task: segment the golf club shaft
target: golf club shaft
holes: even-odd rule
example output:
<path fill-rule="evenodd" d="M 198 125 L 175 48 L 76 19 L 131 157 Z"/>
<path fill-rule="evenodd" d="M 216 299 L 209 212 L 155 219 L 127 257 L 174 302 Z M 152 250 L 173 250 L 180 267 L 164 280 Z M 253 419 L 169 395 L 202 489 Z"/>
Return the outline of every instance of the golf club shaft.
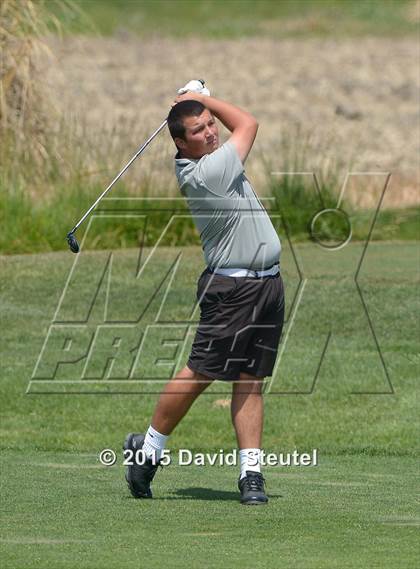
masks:
<path fill-rule="evenodd" d="M 69 233 L 73 234 L 100 201 L 118 180 L 135 160 L 136 160 L 150 143 L 168 123 L 166 119 L 146 141 L 139 149 L 137 152 L 126 165 L 117 175 L 103 192 L 86 212 Z"/>

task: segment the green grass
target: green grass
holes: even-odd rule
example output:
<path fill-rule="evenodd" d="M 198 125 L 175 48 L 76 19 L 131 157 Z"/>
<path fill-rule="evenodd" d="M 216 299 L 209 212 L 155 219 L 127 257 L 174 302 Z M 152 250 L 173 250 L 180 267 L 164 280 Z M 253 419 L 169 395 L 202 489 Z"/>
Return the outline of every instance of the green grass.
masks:
<path fill-rule="evenodd" d="M 293 243 L 293 251 L 307 281 L 281 363 L 280 371 L 265 398 L 264 448 L 266 452 L 309 451 L 318 448 L 320 465 L 310 468 L 265 468 L 270 502 L 267 508 L 244 508 L 237 502 L 237 467 L 181 467 L 174 464 L 158 473 L 155 485 L 156 501 L 140 503 L 130 499 L 123 480 L 121 445 L 127 432 L 147 428 L 161 386 L 137 381 L 134 396 L 124 383 L 119 395 L 106 394 L 108 386 L 98 378 L 95 394 L 70 394 L 72 387 L 59 381 L 67 376 L 77 380 L 79 368 L 62 369 L 48 387 L 57 394 L 36 394 L 46 386 L 34 380 L 27 395 L 28 384 L 75 257 L 70 252 L 0 257 L 0 287 L 3 331 L 0 393 L 2 466 L 2 567 L 56 569 L 63 567 L 98 568 L 150 566 L 187 567 L 250 567 L 250 551 L 254 556 L 252 567 L 261 568 L 282 566 L 308 569 L 377 567 L 384 568 L 416 568 L 414 532 L 420 520 L 413 499 L 418 443 L 416 392 L 419 372 L 418 274 L 419 249 L 416 242 L 371 243 L 365 254 L 358 280 L 394 390 L 391 394 L 353 281 L 364 247 L 356 242 L 337 252 L 325 251 L 310 243 Z M 139 251 L 115 249 L 108 318 L 132 319 L 142 310 L 158 279 L 169 267 L 178 253 L 182 253 L 179 270 L 163 312 L 165 320 L 185 320 L 194 298 L 196 280 L 204 266 L 199 247 L 162 249 L 142 281 L 131 279 Z M 229 386 L 219 382 L 198 400 L 170 438 L 172 453 L 181 448 L 207 452 L 236 447 L 228 409 L 215 405 L 216 400 L 229 397 Z M 108 251 L 82 252 L 65 299 L 57 318 L 71 322 L 82 317 L 108 256 Z M 286 289 L 288 330 L 292 320 L 292 303 L 299 281 L 290 246 L 283 237 L 282 271 Z M 118 465 L 108 468 L 98 465 L 98 453 L 106 446 L 118 452 Z M 99 291 L 89 324 L 93 330 L 103 319 L 103 289 Z M 311 393 L 315 367 L 329 331 L 333 334 L 315 386 Z M 162 289 L 141 321 L 140 329 L 154 320 L 162 295 Z M 105 354 L 100 345 L 95 373 L 102 369 Z M 54 363 L 55 352 L 46 350 L 44 362 Z M 84 389 L 81 381 L 74 385 L 79 392 Z M 145 372 L 154 373 L 151 360 Z M 56 393 L 65 386 L 68 395 Z"/>
<path fill-rule="evenodd" d="M 67 250 L 66 234 L 102 192 L 105 187 L 96 182 L 83 182 L 75 177 L 69 184 L 50 178 L 45 187 L 51 187 L 50 196 L 30 195 L 31 183 L 13 178 L 7 182 L 0 182 L 0 209 L 2 213 L 0 233 L 0 252 L 4 254 L 33 253 Z M 95 238 L 91 238 L 85 248 L 102 249 L 113 247 L 136 247 L 144 239 L 145 246 L 152 246 L 158 239 L 172 216 L 177 213 L 185 215 L 167 228 L 163 244 L 181 246 L 199 245 L 199 238 L 185 201 L 177 189 L 171 187 L 168 197 L 177 197 L 173 200 L 160 200 L 157 196 L 165 194 L 164 188 L 151 187 L 147 180 L 138 186 L 137 195 L 147 199 L 143 201 L 127 201 L 127 197 L 134 196 L 121 182 L 110 200 L 103 200 L 96 210 L 105 213 L 110 210 L 128 213 L 132 210 L 142 210 L 149 220 L 144 228 L 139 218 L 117 217 L 102 222 L 100 231 L 95 231 Z M 336 187 L 332 180 L 327 180 L 320 186 L 325 205 L 321 206 L 313 186 L 296 179 L 292 181 L 286 176 L 270 185 L 270 190 L 259 193 L 275 197 L 275 201 L 265 201 L 265 206 L 277 218 L 280 214 L 290 234 L 297 240 L 306 241 L 311 237 L 310 222 L 315 213 L 326 207 L 334 207 L 337 199 L 332 187 Z M 411 240 L 419 238 L 420 207 L 381 210 L 377 218 L 371 240 Z M 342 207 L 350 217 L 353 241 L 365 240 L 373 221 L 374 211 L 356 209 L 345 203 Z M 344 229 L 344 239 L 347 233 L 346 227 L 335 227 L 333 223 L 325 229 L 327 235 Z M 82 236 L 88 221 L 79 230 L 78 235 Z"/>
<path fill-rule="evenodd" d="M 385 395 L 390 389 L 353 279 L 364 248 L 362 244 L 352 244 L 337 252 L 325 251 L 312 243 L 294 245 L 294 252 L 306 281 L 299 307 L 289 331 L 286 349 L 266 402 L 265 446 L 272 449 L 280 444 L 286 450 L 317 447 L 324 453 L 367 453 L 373 455 L 412 455 L 417 447 L 415 388 L 418 376 L 419 298 L 417 293 L 419 249 L 416 243 L 372 243 L 366 252 L 358 280 L 395 394 Z M 89 375 L 98 379 L 93 388 L 102 392 L 123 391 L 123 395 L 35 395 L 40 391 L 91 391 L 91 383 L 63 384 L 63 380 L 80 378 L 81 365 L 61 366 L 56 376 L 48 385 L 33 380 L 29 396 L 25 393 L 75 257 L 68 252 L 1 258 L 1 287 L 3 332 L 2 379 L 2 447 L 10 448 L 67 451 L 96 451 L 102 446 L 119 447 L 123 435 L 134 428 L 145 429 L 162 384 L 146 384 L 140 380 L 131 386 L 117 381 L 110 385 L 101 380 L 107 357 L 106 339 L 97 345 Z M 181 252 L 179 268 L 159 320 L 188 322 L 195 297 L 195 283 L 204 266 L 200 248 L 159 248 L 156 259 L 140 282 L 133 278 L 138 256 L 137 250 L 115 251 L 109 295 L 108 319 L 130 322 L 138 318 L 161 280 Z M 228 395 L 228 385 L 217 383 L 213 388 L 217 393 L 205 395 L 175 432 L 171 442 L 175 446 L 233 448 L 235 441 L 226 409 L 214 407 L 214 400 Z M 70 323 L 84 319 L 108 258 L 108 252 L 82 252 L 56 320 Z M 287 240 L 283 238 L 282 270 L 286 291 L 288 326 L 292 320 L 292 305 L 298 290 L 299 278 Z M 147 324 L 153 323 L 163 297 L 167 280 L 137 326 L 126 333 L 127 347 L 136 345 Z M 101 287 L 85 333 L 64 328 L 82 350 L 88 332 L 103 322 L 104 291 Z M 58 344 L 48 344 L 35 379 L 51 376 L 58 356 L 64 356 L 58 333 Z M 137 377 L 156 377 L 153 358 L 146 358 L 138 370 Z M 126 353 L 108 379 L 123 377 L 131 358 Z M 317 367 L 329 332 L 332 336 L 312 394 L 304 394 L 311 391 Z M 173 347 L 166 352 L 159 347 L 160 357 L 172 359 Z M 174 341 L 183 337 L 184 327 L 173 333 Z M 170 362 L 162 371 L 170 374 L 173 366 Z M 377 395 L 357 395 L 352 392 L 373 392 Z M 153 343 L 149 354 L 157 353 Z M 178 354 L 183 345 L 178 340 Z"/>
<path fill-rule="evenodd" d="M 159 471 L 155 479 L 155 500 L 138 502 L 130 498 L 125 487 L 122 466 L 102 467 L 93 454 L 36 453 L 28 449 L 25 453 L 7 452 L 2 454 L 2 473 L 4 477 L 2 519 L 2 568 L 7 569 L 55 569 L 70 568 L 97 569 L 152 567 L 216 569 L 222 567 L 263 569 L 282 566 L 300 569 L 359 569 L 363 567 L 387 569 L 414 569 L 417 565 L 417 536 L 419 517 L 413 499 L 417 469 L 415 459 L 358 457 L 322 458 L 319 466 L 310 468 L 266 468 L 270 504 L 259 508 L 245 508 L 238 503 L 235 468 L 219 467 L 193 468 L 172 465 Z"/>
<path fill-rule="evenodd" d="M 69 10 L 60 12 L 60 18 L 71 33 L 86 33 L 93 32 L 108 36 L 123 29 L 141 36 L 165 36 L 182 37 L 193 36 L 219 39 L 249 36 L 262 36 L 279 38 L 292 37 L 349 37 L 369 35 L 395 37 L 416 33 L 418 24 L 410 14 L 414 13 L 413 2 L 406 0 L 299 0 L 283 0 L 279 1 L 265 0 L 138 0 L 78 0 L 70 3 L 82 11 Z"/>

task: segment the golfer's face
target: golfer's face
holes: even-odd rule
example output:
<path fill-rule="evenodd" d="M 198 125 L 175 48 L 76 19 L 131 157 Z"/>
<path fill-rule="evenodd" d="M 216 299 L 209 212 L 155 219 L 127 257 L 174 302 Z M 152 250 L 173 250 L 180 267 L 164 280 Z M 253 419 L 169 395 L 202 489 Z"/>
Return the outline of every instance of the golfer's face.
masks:
<path fill-rule="evenodd" d="M 200 116 L 185 117 L 183 121 L 185 128 L 185 147 L 182 153 L 192 158 L 199 158 L 214 151 L 218 148 L 219 141 L 218 128 L 215 120 L 211 113 L 206 108 Z"/>

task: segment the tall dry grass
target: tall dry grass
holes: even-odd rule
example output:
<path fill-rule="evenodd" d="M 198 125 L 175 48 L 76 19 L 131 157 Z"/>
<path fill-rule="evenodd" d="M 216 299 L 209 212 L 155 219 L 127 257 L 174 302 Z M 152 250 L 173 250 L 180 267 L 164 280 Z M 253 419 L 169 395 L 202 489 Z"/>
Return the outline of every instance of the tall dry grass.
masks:
<path fill-rule="evenodd" d="M 69 0 L 0 0 L 0 171 L 3 188 L 25 186 L 29 180 L 32 186 L 44 187 L 50 175 L 51 165 L 67 160 L 62 155 L 62 145 L 57 144 L 57 132 L 63 132 L 63 120 L 44 87 L 44 77 L 37 65 L 40 57 L 51 61 L 54 55 L 48 46 L 47 39 L 51 34 L 62 36 L 65 31 L 63 21 L 55 14 L 80 15 L 81 9 Z M 68 133 L 64 134 L 67 143 Z"/>
<path fill-rule="evenodd" d="M 48 104 L 41 93 L 42 77 L 37 74 L 34 61 L 41 51 L 50 56 L 49 49 L 43 39 L 54 26 L 56 32 L 60 32 L 60 24 L 48 8 L 45 0 L 2 0 L 0 7 L 0 115 L 1 157 L 3 172 L 6 165 L 11 166 L 19 160 L 30 161 L 39 167 L 48 157 L 46 139 L 53 115 L 52 109 L 47 113 Z"/>
<path fill-rule="evenodd" d="M 136 145 L 128 135 L 129 129 L 117 126 L 101 138 L 101 132 L 88 133 L 84 122 L 75 117 L 62 115 L 54 106 L 45 86 L 43 74 L 37 64 L 40 58 L 53 58 L 47 39 L 52 33 L 60 35 L 66 31 L 52 10 L 77 10 L 68 0 L 0 0 L 0 216 L 0 253 L 33 252 L 64 248 L 66 231 L 103 189 L 104 183 L 109 181 L 110 173 L 114 174 L 136 149 Z M 139 186 L 137 181 L 129 176 L 118 187 L 118 195 L 126 195 L 126 187 Z M 152 181 L 146 172 L 141 184 L 141 195 L 150 195 Z M 136 239 L 136 229 L 131 229 L 132 241 Z"/>
<path fill-rule="evenodd" d="M 71 115 L 71 110 L 65 114 L 55 106 L 44 81 L 43 67 L 39 65 L 39 61 L 52 60 L 55 56 L 49 45 L 48 38 L 53 34 L 61 36 L 66 32 L 62 22 L 72 20 L 71 15 L 77 15 L 79 20 L 85 19 L 87 28 L 92 26 L 78 6 L 69 0 L 0 0 L 0 183 L 3 191 L 23 191 L 35 199 L 48 200 L 56 191 L 57 183 L 79 184 L 87 186 L 98 183 L 106 183 L 109 177 L 125 163 L 149 132 L 133 132 L 133 126 L 120 121 L 110 128 L 99 128 L 90 133 L 82 117 Z M 124 179 L 134 188 L 139 185 L 139 179 L 133 179 L 132 172 Z M 150 185 L 150 167 L 143 169 L 145 181 Z M 66 17 L 59 18 L 54 14 L 64 13 Z M 148 161 L 152 160 L 153 151 L 148 153 Z"/>

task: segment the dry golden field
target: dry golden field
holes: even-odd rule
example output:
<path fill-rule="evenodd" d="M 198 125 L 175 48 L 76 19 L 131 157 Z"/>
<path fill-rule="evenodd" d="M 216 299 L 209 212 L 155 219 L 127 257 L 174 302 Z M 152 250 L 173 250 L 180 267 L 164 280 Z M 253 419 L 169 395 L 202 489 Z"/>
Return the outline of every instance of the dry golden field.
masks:
<path fill-rule="evenodd" d="M 418 181 L 420 148 L 419 141 L 419 95 L 420 89 L 419 45 L 415 38 L 405 39 L 365 38 L 337 41 L 329 39 L 280 40 L 256 38 L 236 40 L 167 39 L 157 38 L 146 40 L 122 32 L 112 38 L 72 37 L 47 40 L 53 56 L 42 55 L 37 63 L 45 79 L 44 84 L 51 106 L 59 109 L 61 115 L 75 119 L 82 147 L 92 152 L 91 173 L 95 171 L 95 147 L 107 148 L 112 164 L 123 164 L 135 151 L 147 135 L 163 121 L 175 90 L 191 78 L 204 78 L 214 96 L 228 100 L 253 112 L 260 122 L 258 138 L 248 165 L 248 175 L 264 195 L 264 160 L 269 161 L 273 170 L 336 171 L 342 181 L 347 172 L 393 172 L 393 179 L 384 206 L 404 206 L 419 203 Z M 140 170 L 167 192 L 175 191 L 172 160 L 173 148 L 169 136 L 163 135 L 130 175 L 136 177 Z M 368 207 L 376 204 L 377 175 L 365 175 L 351 190 L 353 202 Z"/>

